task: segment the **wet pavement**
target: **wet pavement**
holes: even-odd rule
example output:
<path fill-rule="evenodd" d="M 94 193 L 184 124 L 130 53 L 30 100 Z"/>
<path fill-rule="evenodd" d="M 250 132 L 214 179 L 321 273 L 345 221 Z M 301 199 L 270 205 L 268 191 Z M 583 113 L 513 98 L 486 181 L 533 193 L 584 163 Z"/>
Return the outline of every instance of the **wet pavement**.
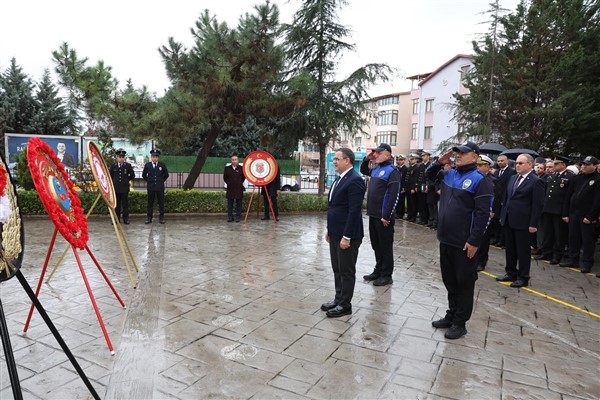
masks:
<path fill-rule="evenodd" d="M 371 272 L 375 261 L 367 236 L 360 250 L 352 315 L 328 320 L 319 307 L 334 296 L 333 281 L 327 244 L 324 240 L 325 214 L 283 214 L 279 224 L 252 219 L 246 224 L 225 222 L 226 216 L 167 216 L 167 223 L 146 225 L 140 215 L 123 228 L 140 269 L 137 289 L 132 289 L 109 217 L 91 218 L 89 246 L 128 307 L 122 308 L 85 251 L 80 256 L 116 353 L 110 354 L 72 252 L 65 259 L 49 284 L 43 284 L 39 298 L 102 399 L 353 399 L 591 399 L 600 398 L 600 278 L 532 260 L 532 287 L 518 290 L 496 282 L 493 277 L 503 273 L 503 251 L 492 247 L 488 267 L 477 281 L 475 309 L 465 337 L 454 341 L 443 338 L 444 331 L 431 328 L 431 321 L 446 314 L 446 293 L 440 278 L 436 232 L 401 220 L 396 227 L 394 284 L 376 288 L 360 278 Z M 30 302 L 16 278 L 0 284 L 0 293 L 25 399 L 87 399 L 91 396 L 37 311 L 26 334 L 22 333 Z M 50 219 L 29 217 L 24 219 L 26 235 L 23 273 L 33 288 L 37 284 L 53 229 Z M 0 362 L 0 399 L 13 398 L 4 357 Z M 53 266 L 66 243 L 59 238 L 51 260 Z"/>

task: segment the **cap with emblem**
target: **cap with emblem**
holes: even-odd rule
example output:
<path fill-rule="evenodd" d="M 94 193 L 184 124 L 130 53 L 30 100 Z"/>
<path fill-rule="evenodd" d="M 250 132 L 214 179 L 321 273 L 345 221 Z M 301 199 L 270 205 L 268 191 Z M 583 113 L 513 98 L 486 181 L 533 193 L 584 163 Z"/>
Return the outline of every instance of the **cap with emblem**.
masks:
<path fill-rule="evenodd" d="M 423 150 L 422 152 L 421 150 L 421 155 L 426 155 L 431 156 L 431 153 L 428 151 Z"/>
<path fill-rule="evenodd" d="M 126 155 L 126 151 L 122 148 L 120 148 L 116 150 L 115 153 L 118 156 L 124 156 Z"/>
<path fill-rule="evenodd" d="M 422 160 L 422 158 L 420 154 L 416 153 L 410 153 L 409 157 L 412 158 L 414 158 Z"/>
<path fill-rule="evenodd" d="M 161 152 L 160 151 L 155 149 L 154 151 L 153 149 L 150 153 L 151 156 L 160 156 Z"/>
<path fill-rule="evenodd" d="M 471 141 L 467 141 L 466 143 L 453 147 L 452 150 L 456 152 L 464 152 L 462 153 L 474 152 L 479 155 L 480 151 L 480 150 L 478 145 Z"/>
<path fill-rule="evenodd" d="M 478 165 L 491 165 L 493 164 L 493 160 L 489 157 L 485 155 L 480 155 L 477 162 Z"/>
<path fill-rule="evenodd" d="M 397 157 L 397 159 L 405 160 L 406 156 L 403 154 L 399 154 Z"/>
<path fill-rule="evenodd" d="M 378 147 L 374 149 L 374 151 L 379 153 L 383 151 L 388 151 L 388 152 L 392 153 L 391 147 L 387 144 L 385 143 L 381 143 Z"/>
<path fill-rule="evenodd" d="M 592 156 L 587 156 L 582 162 L 582 164 L 591 165 L 596 165 L 600 162 L 599 161 L 596 157 Z"/>
<path fill-rule="evenodd" d="M 568 158 L 560 155 L 555 155 L 554 159 L 553 160 L 554 163 L 564 163 L 568 164 L 572 161 Z"/>

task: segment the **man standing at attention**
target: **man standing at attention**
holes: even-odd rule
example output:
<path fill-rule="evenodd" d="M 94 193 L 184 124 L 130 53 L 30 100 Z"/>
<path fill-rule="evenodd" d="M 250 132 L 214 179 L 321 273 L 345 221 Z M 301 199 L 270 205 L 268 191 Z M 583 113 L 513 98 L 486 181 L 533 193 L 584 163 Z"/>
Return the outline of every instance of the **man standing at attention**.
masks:
<path fill-rule="evenodd" d="M 510 286 L 517 288 L 529 286 L 531 259 L 531 246 L 533 238 L 533 233 L 537 232 L 543 207 L 545 192 L 545 182 L 532 172 L 534 160 L 530 154 L 522 154 L 517 157 L 515 165 L 517 173 L 509 181 L 504 204 L 500 218 L 500 222 L 504 229 L 506 245 L 506 258 L 505 275 L 495 279 L 502 282 L 511 282 Z"/>
<path fill-rule="evenodd" d="M 371 244 L 375 254 L 376 264 L 374 270 L 371 274 L 363 276 L 366 281 L 373 281 L 374 286 L 385 286 L 393 283 L 392 276 L 394 266 L 393 249 L 395 208 L 400 196 L 400 174 L 391 161 L 392 157 L 391 148 L 388 144 L 382 143 L 362 161 L 360 171 L 363 175 L 371 176 L 367 198 L 367 214 L 369 218 L 369 231 Z M 372 170 L 369 165 L 371 160 L 374 160 L 375 165 Z"/>
<path fill-rule="evenodd" d="M 145 164 L 142 174 L 143 179 L 147 182 L 147 191 L 148 195 L 147 200 L 147 219 L 145 223 L 148 224 L 152 223 L 154 199 L 157 199 L 159 207 L 159 222 L 164 225 L 164 195 L 165 187 L 164 183 L 169 176 L 167 168 L 165 164 L 159 161 L 160 151 L 156 150 L 150 151 L 151 161 Z"/>
<path fill-rule="evenodd" d="M 333 318 L 351 314 L 352 310 L 351 302 L 355 284 L 356 261 L 364 233 L 362 218 L 362 205 L 365 192 L 365 185 L 363 179 L 353 168 L 355 157 L 353 151 L 347 148 L 340 148 L 336 152 L 333 162 L 336 172 L 340 174 L 332 186 L 329 193 L 329 203 L 327 219 L 327 229 L 325 240 L 329 243 L 332 268 L 334 273 L 335 291 L 335 297 L 332 301 L 321 305 L 321 310 L 326 311 L 327 317 Z"/>
<path fill-rule="evenodd" d="M 129 224 L 128 196 L 130 189 L 129 184 L 135 177 L 135 173 L 131 164 L 127 163 L 125 160 L 126 151 L 120 147 L 116 152 L 116 161 L 110 166 L 110 174 L 115 191 L 116 199 L 116 204 L 115 211 L 118 219 L 121 220 L 121 211 L 123 218 L 123 224 Z"/>
<path fill-rule="evenodd" d="M 242 203 L 244 188 L 243 184 L 245 179 L 242 169 L 239 165 L 239 160 L 237 155 L 233 155 L 231 158 L 231 164 L 225 167 L 223 177 L 224 181 L 227 185 L 226 194 L 227 202 L 228 222 L 233 222 L 233 204 L 235 199 L 236 205 L 236 212 L 235 221 L 240 223 L 242 210 Z"/>
<path fill-rule="evenodd" d="M 493 197 L 493 183 L 478 171 L 476 165 L 480 148 L 474 143 L 470 141 L 464 144 L 453 148 L 444 154 L 428 169 L 427 174 L 430 179 L 434 179 L 443 165 L 450 163 L 452 152 L 457 151 L 456 168 L 447 171 L 441 184 L 437 237 L 440 243 L 440 263 L 442 278 L 448 293 L 448 309 L 444 318 L 431 322 L 434 328 L 449 328 L 444 336 L 449 339 L 458 339 L 467 333 L 466 324 L 472 313 L 475 282 L 477 278 L 476 263 L 476 254 L 490 220 Z"/>

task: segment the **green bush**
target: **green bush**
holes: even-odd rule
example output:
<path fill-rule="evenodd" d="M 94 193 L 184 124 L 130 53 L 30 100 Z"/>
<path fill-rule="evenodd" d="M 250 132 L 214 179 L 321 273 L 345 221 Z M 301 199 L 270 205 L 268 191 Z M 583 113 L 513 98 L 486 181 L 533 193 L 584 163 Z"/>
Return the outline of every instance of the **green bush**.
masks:
<path fill-rule="evenodd" d="M 225 196 L 225 191 L 204 191 L 194 190 L 186 191 L 178 189 L 165 191 L 165 213 L 227 213 L 227 200 Z M 305 194 L 290 192 L 283 192 L 278 197 L 280 212 L 327 211 L 327 197 L 313 194 Z M 42 215 L 46 214 L 36 191 L 32 190 L 19 190 L 18 193 L 21 210 L 24 215 Z M 131 214 L 146 214 L 147 194 L 145 190 L 140 190 L 129 193 L 129 209 Z M 80 192 L 79 197 L 86 214 L 98 196 L 97 192 Z M 108 214 L 107 204 L 101 198 L 94 207 L 93 214 Z M 251 192 L 244 193 L 243 208 L 246 209 L 251 196 Z M 255 193 L 253 200 L 252 209 L 255 213 L 259 193 Z M 261 196 L 261 213 L 263 205 L 263 200 Z M 154 209 L 157 211 L 157 204 Z"/>

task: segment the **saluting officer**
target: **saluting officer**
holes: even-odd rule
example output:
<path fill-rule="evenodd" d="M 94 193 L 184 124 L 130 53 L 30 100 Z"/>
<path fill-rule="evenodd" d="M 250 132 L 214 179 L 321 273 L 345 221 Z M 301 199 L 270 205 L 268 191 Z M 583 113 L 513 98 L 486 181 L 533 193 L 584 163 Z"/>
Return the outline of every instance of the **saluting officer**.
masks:
<path fill-rule="evenodd" d="M 563 220 L 569 224 L 569 246 L 568 253 L 563 261 L 558 264 L 562 267 L 579 267 L 580 250 L 582 249 L 581 262 L 581 272 L 586 273 L 590 272 L 594 259 L 595 244 L 594 239 L 595 224 L 600 214 L 600 173 L 596 171 L 599 160 L 593 156 L 588 156 L 582 162 L 580 174 L 575 176 L 570 183 L 566 201 L 563 210 Z"/>
<path fill-rule="evenodd" d="M 550 260 L 550 264 L 555 265 L 559 263 L 563 257 L 568 237 L 568 224 L 562 220 L 562 213 L 570 183 L 575 175 L 565 167 L 570 160 L 562 156 L 556 156 L 554 160 L 554 172 L 550 174 L 547 182 L 545 198 L 542 216 L 542 237 L 543 237 L 541 254 L 535 257 L 536 260 Z"/>
<path fill-rule="evenodd" d="M 126 150 L 120 148 L 116 150 L 116 160 L 110 167 L 110 174 L 116 194 L 116 206 L 115 211 L 118 219 L 121 221 L 121 211 L 123 218 L 123 224 L 129 224 L 128 194 L 130 189 L 129 183 L 135 178 L 135 173 L 131 164 L 125 161 Z"/>
<path fill-rule="evenodd" d="M 169 175 L 166 165 L 159 161 L 160 151 L 156 150 L 150 151 L 151 161 L 145 164 L 142 174 L 143 179 L 147 182 L 147 191 L 148 195 L 147 200 L 147 219 L 145 223 L 148 224 L 152 223 L 154 199 L 156 197 L 159 207 L 159 222 L 164 225 L 164 193 L 165 187 L 164 183 L 167 179 Z"/>

